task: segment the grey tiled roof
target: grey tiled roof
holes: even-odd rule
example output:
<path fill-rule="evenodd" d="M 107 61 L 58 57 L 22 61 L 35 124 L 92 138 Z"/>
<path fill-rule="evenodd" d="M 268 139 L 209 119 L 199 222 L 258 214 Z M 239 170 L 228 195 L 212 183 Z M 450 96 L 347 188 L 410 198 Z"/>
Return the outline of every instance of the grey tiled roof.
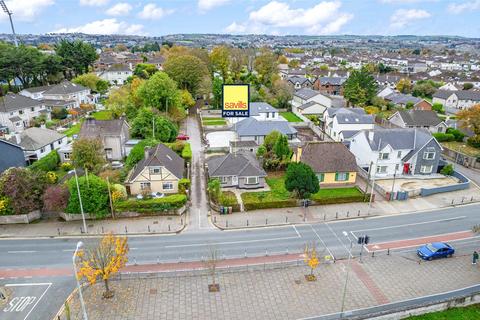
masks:
<path fill-rule="evenodd" d="M 254 141 L 252 140 L 248 140 L 244 141 L 230 141 L 230 146 L 239 147 L 256 147 L 260 146 Z"/>
<path fill-rule="evenodd" d="M 342 134 L 344 139 L 348 139 L 355 135 L 359 130 L 346 130 L 339 132 Z"/>
<path fill-rule="evenodd" d="M 436 112 L 432 111 L 424 110 L 408 110 L 410 111 L 403 110 L 399 110 L 398 112 L 400 116 L 403 120 L 407 126 L 436 126 L 443 121 L 437 116 Z"/>
<path fill-rule="evenodd" d="M 80 92 L 85 90 L 89 90 L 89 89 L 81 85 L 75 84 L 69 81 L 66 80 L 52 87 L 43 93 L 45 95 L 59 95 L 75 93 Z"/>
<path fill-rule="evenodd" d="M 53 86 L 50 85 L 46 85 L 44 86 L 40 86 L 28 88 L 21 90 L 24 91 L 32 93 L 36 93 L 43 92 L 47 90 Z"/>
<path fill-rule="evenodd" d="M 302 88 L 294 93 L 294 95 L 302 99 L 307 100 L 320 94 L 320 92 L 314 90 L 309 88 Z"/>
<path fill-rule="evenodd" d="M 132 71 L 129 67 L 128 65 L 122 64 L 114 64 L 110 66 L 106 71 L 117 72 L 122 71 L 126 72 L 128 71 Z"/>
<path fill-rule="evenodd" d="M 385 99 L 390 101 L 395 104 L 405 104 L 405 105 L 410 102 L 414 104 L 414 105 L 422 101 L 423 99 L 410 95 L 399 93 L 392 93 L 386 96 L 385 95 Z"/>
<path fill-rule="evenodd" d="M 184 159 L 179 156 L 171 149 L 161 143 L 156 146 L 148 150 L 148 156 L 140 161 L 134 168 L 132 173 L 130 176 L 129 181 L 135 180 L 140 173 L 147 167 L 164 167 L 179 179 L 183 178 L 184 166 Z"/>
<path fill-rule="evenodd" d="M 287 81 L 289 81 L 293 83 L 294 85 L 297 82 L 301 84 L 302 85 L 306 82 L 312 83 L 310 81 L 310 80 L 304 77 L 298 76 L 290 76 L 292 77 L 288 77 Z"/>
<path fill-rule="evenodd" d="M 357 172 L 357 166 L 355 157 L 342 142 L 308 142 L 302 149 L 301 157 L 300 161 L 309 165 L 316 173 L 337 172 Z"/>
<path fill-rule="evenodd" d="M 63 135 L 53 130 L 33 127 L 26 129 L 20 133 L 20 141 L 19 145 L 28 151 L 32 151 L 37 150 L 67 136 Z M 16 143 L 16 137 L 11 137 L 10 142 Z"/>
<path fill-rule="evenodd" d="M 94 138 L 108 136 L 116 136 L 121 135 L 123 125 L 127 123 L 123 119 L 107 120 L 97 120 L 90 118 L 85 120 L 82 124 L 81 129 L 79 135 L 82 138 Z"/>
<path fill-rule="evenodd" d="M 343 85 L 346 80 L 346 78 L 340 77 L 320 77 L 319 80 L 322 85 L 326 84 L 335 85 Z"/>
<path fill-rule="evenodd" d="M 8 112 L 17 111 L 26 108 L 41 106 L 43 102 L 29 98 L 25 96 L 11 93 L 4 95 L 4 97 L 0 97 L 0 112 Z"/>
<path fill-rule="evenodd" d="M 337 113 L 335 116 L 337 120 L 338 123 L 343 124 L 374 124 L 374 116 L 372 115 L 362 114 L 358 114 L 351 112 L 353 113 Z"/>
<path fill-rule="evenodd" d="M 312 101 L 310 101 L 306 103 L 299 106 L 298 105 L 298 109 L 299 109 L 303 110 L 307 108 L 315 105 L 319 103 Z"/>
<path fill-rule="evenodd" d="M 448 99 L 452 94 L 456 92 L 457 91 L 443 90 L 438 90 L 433 94 L 433 98 L 446 99 Z"/>
<path fill-rule="evenodd" d="M 238 152 L 234 154 L 230 153 L 224 156 L 219 156 L 213 157 L 208 160 L 208 166 L 209 176 L 211 177 L 230 176 L 235 175 L 241 177 L 250 176 L 254 176 L 265 177 L 266 173 L 259 163 L 257 159 L 255 159 L 253 155 L 249 153 Z"/>
<path fill-rule="evenodd" d="M 454 93 L 459 99 L 460 100 L 465 100 L 480 101 L 480 91 L 468 90 L 458 90 L 460 91 L 455 91 Z"/>
<path fill-rule="evenodd" d="M 287 135 L 296 134 L 297 130 L 291 126 L 287 121 L 259 121 L 253 118 L 249 117 L 241 121 L 236 124 L 236 131 L 239 136 L 265 136 L 274 131 L 278 131 L 283 134 Z"/>
<path fill-rule="evenodd" d="M 269 104 L 265 102 L 251 102 L 250 105 L 250 116 L 257 116 L 261 113 L 270 112 L 278 112 L 277 109 L 276 109 Z"/>

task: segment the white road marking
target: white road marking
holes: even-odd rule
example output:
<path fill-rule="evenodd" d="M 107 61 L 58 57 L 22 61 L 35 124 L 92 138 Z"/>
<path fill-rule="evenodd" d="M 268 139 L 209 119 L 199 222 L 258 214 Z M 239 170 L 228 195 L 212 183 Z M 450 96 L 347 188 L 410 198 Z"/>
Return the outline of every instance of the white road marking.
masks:
<path fill-rule="evenodd" d="M 295 225 L 292 225 L 293 228 L 297 234 L 300 239 L 301 237 L 301 236 Z"/>
<path fill-rule="evenodd" d="M 34 253 L 38 251 L 30 251 L 26 250 L 24 251 L 21 250 L 17 251 L 8 251 L 9 254 L 25 253 Z"/>
<path fill-rule="evenodd" d="M 421 222 L 405 224 L 388 226 L 384 227 L 373 228 L 356 230 L 351 231 L 352 234 L 355 233 L 367 231 L 380 230 L 392 229 L 397 228 L 411 226 L 426 224 L 439 222 L 443 222 L 457 220 L 466 218 L 466 216 L 460 216 L 456 217 L 443 219 L 433 220 Z"/>
<path fill-rule="evenodd" d="M 347 252 L 348 253 L 351 255 L 351 252 L 344 243 L 333 230 L 329 225 L 325 223 L 325 224 L 329 230 L 336 238 L 341 244 Z"/>
<path fill-rule="evenodd" d="M 292 239 L 297 239 L 301 236 L 297 236 L 293 237 L 289 237 L 271 238 L 266 239 L 246 240 L 239 241 L 225 242 L 204 243 L 180 245 L 165 246 L 165 248 L 171 248 L 192 247 L 204 246 L 215 245 L 226 245 L 231 244 L 252 243 L 259 242 L 274 241 Z"/>
<path fill-rule="evenodd" d="M 27 314 L 24 319 L 25 320 L 28 318 L 31 313 L 36 307 L 37 305 L 44 296 L 49 289 L 51 287 L 52 283 L 20 283 L 18 284 L 5 284 L 5 287 L 13 287 L 18 286 L 22 287 L 29 286 L 47 286 L 47 287 L 37 300 L 36 302 L 31 309 Z"/>
<path fill-rule="evenodd" d="M 312 230 L 318 238 L 322 243 L 325 248 L 326 248 L 329 253 L 329 254 L 333 259 L 334 261 L 335 259 L 335 257 L 334 256 L 323 240 L 316 231 L 310 223 L 310 226 Z"/>

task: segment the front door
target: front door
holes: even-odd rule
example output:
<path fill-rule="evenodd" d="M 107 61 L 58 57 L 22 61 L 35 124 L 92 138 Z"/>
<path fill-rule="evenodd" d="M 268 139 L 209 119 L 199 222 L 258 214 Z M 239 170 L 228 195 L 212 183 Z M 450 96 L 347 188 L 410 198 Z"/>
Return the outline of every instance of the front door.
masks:
<path fill-rule="evenodd" d="M 232 176 L 232 185 L 238 185 L 238 176 Z"/>
<path fill-rule="evenodd" d="M 404 163 L 403 170 L 403 174 L 409 174 L 410 172 L 410 164 L 408 163 Z"/>

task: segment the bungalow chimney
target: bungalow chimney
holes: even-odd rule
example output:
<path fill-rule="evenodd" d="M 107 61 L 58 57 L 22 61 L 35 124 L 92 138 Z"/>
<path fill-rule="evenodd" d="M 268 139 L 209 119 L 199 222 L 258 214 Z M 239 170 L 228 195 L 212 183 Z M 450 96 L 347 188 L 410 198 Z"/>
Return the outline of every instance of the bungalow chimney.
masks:
<path fill-rule="evenodd" d="M 368 132 L 368 140 L 373 141 L 374 137 L 374 132 L 375 131 L 371 130 L 369 131 Z"/>
<path fill-rule="evenodd" d="M 20 144 L 21 142 L 21 134 L 19 132 L 15 132 L 14 135 L 16 143 L 16 144 Z"/>
<path fill-rule="evenodd" d="M 150 149 L 149 147 L 145 147 L 144 152 L 144 159 L 147 159 L 149 155 L 149 151 Z"/>
<path fill-rule="evenodd" d="M 302 153 L 303 149 L 301 145 L 297 147 L 296 157 L 295 158 L 295 162 L 300 162 L 301 160 Z"/>

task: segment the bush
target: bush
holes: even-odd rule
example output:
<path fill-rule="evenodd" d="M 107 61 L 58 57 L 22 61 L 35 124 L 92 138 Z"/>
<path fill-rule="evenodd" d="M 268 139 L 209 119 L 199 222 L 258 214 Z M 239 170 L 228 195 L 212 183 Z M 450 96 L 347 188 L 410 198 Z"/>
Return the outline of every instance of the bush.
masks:
<path fill-rule="evenodd" d="M 242 196 L 241 194 L 244 207 L 245 210 L 253 210 L 273 208 L 279 208 L 294 207 L 298 206 L 297 200 L 295 199 L 291 199 L 272 201 L 256 201 L 259 199 L 254 198 L 250 198 L 247 193 L 243 193 Z"/>
<path fill-rule="evenodd" d="M 449 164 L 442 168 L 443 169 L 439 172 L 442 174 L 446 176 L 450 176 L 453 175 L 454 171 L 453 165 L 451 164 Z"/>
<path fill-rule="evenodd" d="M 240 206 L 237 200 L 237 198 L 235 194 L 231 191 L 223 191 L 220 196 L 219 203 L 217 203 L 221 206 L 230 207 L 232 207 L 233 211 L 236 212 L 240 211 Z"/>
<path fill-rule="evenodd" d="M 40 170 L 45 172 L 54 171 L 56 170 L 60 161 L 60 158 L 56 150 L 53 150 L 47 155 L 41 159 L 33 163 L 29 168 L 33 170 Z"/>
<path fill-rule="evenodd" d="M 88 176 L 88 182 L 86 176 L 79 177 L 78 179 L 84 212 L 94 215 L 98 218 L 103 218 L 108 214 L 109 202 L 108 187 L 106 182 L 102 179 L 94 175 L 90 174 Z M 76 214 L 81 213 L 77 190 L 76 180 L 74 176 L 68 181 L 68 185 L 70 196 L 66 212 Z"/>
<path fill-rule="evenodd" d="M 69 162 L 65 162 L 61 164 L 61 169 L 66 172 L 71 171 L 69 170 L 73 170 L 73 165 Z"/>
<path fill-rule="evenodd" d="M 465 134 L 460 131 L 460 130 L 452 128 L 447 128 L 446 133 L 449 134 L 453 134 L 455 138 L 455 141 L 460 142 L 462 142 L 465 136 Z"/>
<path fill-rule="evenodd" d="M 11 202 L 9 198 L 5 197 L 1 197 L 0 200 L 0 215 L 13 215 L 14 213 L 14 211 L 11 205 Z"/>
<path fill-rule="evenodd" d="M 66 108 L 56 107 L 52 109 L 51 114 L 52 119 L 57 119 L 61 120 L 66 119 L 68 115 L 68 110 L 67 112 Z"/>
<path fill-rule="evenodd" d="M 145 148 L 148 147 L 152 147 L 158 144 L 158 141 L 153 139 L 145 139 L 136 144 L 132 149 L 129 154 L 127 158 L 126 157 L 125 165 L 128 169 L 132 169 L 137 163 L 143 159 L 144 159 L 145 154 Z"/>
<path fill-rule="evenodd" d="M 189 161 L 191 160 L 192 156 L 192 152 L 190 143 L 186 143 L 181 153 L 181 156 L 184 160 Z"/>
<path fill-rule="evenodd" d="M 64 211 L 67 206 L 69 198 L 69 192 L 68 188 L 64 185 L 57 185 L 53 186 L 49 186 L 45 191 L 43 195 L 43 199 L 44 205 L 43 209 L 47 211 Z"/>
<path fill-rule="evenodd" d="M 476 148 L 480 148 L 480 135 L 476 135 L 467 139 L 467 144 L 472 147 Z"/>
<path fill-rule="evenodd" d="M 45 176 L 46 178 L 47 183 L 51 184 L 55 184 L 58 180 L 58 177 L 56 173 L 51 171 L 49 172 L 47 172 Z"/>
<path fill-rule="evenodd" d="M 453 134 L 445 133 L 434 133 L 433 135 L 438 142 L 446 142 L 455 141 L 455 137 Z"/>
<path fill-rule="evenodd" d="M 221 184 L 219 179 L 215 178 L 214 179 L 210 179 L 207 186 L 207 190 L 210 197 L 213 202 L 217 203 L 220 197 L 221 193 Z"/>
<path fill-rule="evenodd" d="M 180 179 L 178 183 L 179 193 L 186 194 L 186 190 L 190 189 L 191 181 L 189 179 L 183 178 L 181 179 Z"/>
<path fill-rule="evenodd" d="M 445 112 L 443 105 L 440 103 L 434 103 L 432 106 L 432 110 L 438 112 L 436 113 L 444 114 Z"/>
<path fill-rule="evenodd" d="M 172 210 L 180 208 L 187 203 L 187 197 L 182 194 L 176 194 L 174 195 L 166 196 L 163 198 L 156 198 L 140 200 L 133 199 L 122 201 L 120 201 L 115 204 L 115 208 L 117 212 L 127 212 L 150 213 L 160 213 L 165 211 Z"/>
<path fill-rule="evenodd" d="M 120 170 L 107 169 L 99 173 L 99 177 L 105 180 L 107 180 L 107 178 L 110 183 L 119 183 L 120 181 L 120 177 L 121 173 Z"/>

